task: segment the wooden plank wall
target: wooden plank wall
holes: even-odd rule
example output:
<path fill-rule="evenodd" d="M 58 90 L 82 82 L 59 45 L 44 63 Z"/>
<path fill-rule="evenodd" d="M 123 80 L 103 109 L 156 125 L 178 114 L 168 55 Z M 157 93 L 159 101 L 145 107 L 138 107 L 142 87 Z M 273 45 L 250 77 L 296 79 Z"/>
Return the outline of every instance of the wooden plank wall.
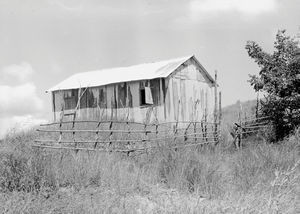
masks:
<path fill-rule="evenodd" d="M 166 105 L 168 109 L 168 113 L 167 118 L 171 121 L 190 121 L 194 120 L 199 121 L 205 119 L 205 114 L 209 115 L 208 116 L 208 121 L 212 121 L 213 118 L 214 100 L 213 88 L 199 71 L 199 69 L 193 61 L 189 60 L 186 64 L 182 66 L 170 76 L 167 80 L 167 89 L 168 87 L 166 98 Z"/>

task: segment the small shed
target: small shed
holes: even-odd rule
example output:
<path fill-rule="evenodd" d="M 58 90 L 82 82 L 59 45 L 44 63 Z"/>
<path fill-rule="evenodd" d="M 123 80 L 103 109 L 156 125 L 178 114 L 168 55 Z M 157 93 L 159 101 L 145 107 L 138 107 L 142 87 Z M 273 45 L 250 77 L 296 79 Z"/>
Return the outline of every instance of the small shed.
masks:
<path fill-rule="evenodd" d="M 59 120 L 61 113 L 71 113 L 76 111 L 76 117 L 85 120 L 97 120 L 101 119 L 106 120 L 112 119 L 117 120 L 128 120 L 138 122 L 150 122 L 155 121 L 162 122 L 185 121 L 214 121 L 214 114 L 217 108 L 217 102 L 216 95 L 217 85 L 215 80 L 193 55 L 184 57 L 157 62 L 141 64 L 127 67 L 112 68 L 80 73 L 75 74 L 48 90 L 52 96 L 52 108 L 55 121 Z"/>

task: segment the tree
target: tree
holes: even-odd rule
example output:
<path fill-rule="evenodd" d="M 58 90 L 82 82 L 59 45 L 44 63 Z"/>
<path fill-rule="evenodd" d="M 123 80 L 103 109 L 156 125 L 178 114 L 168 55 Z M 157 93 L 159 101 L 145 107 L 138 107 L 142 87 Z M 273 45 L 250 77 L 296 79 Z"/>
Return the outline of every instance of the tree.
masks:
<path fill-rule="evenodd" d="M 276 36 L 276 39 L 274 43 L 274 51 L 272 54 L 266 53 L 255 41 L 248 41 L 245 47 L 249 55 L 258 65 L 260 69 L 259 75 L 249 75 L 250 77 L 249 81 L 254 90 L 263 92 L 265 99 L 261 101 L 261 112 L 263 116 L 269 116 L 274 125 L 276 140 L 279 140 L 290 134 L 300 123 L 300 50 L 296 41 L 285 34 L 285 30 L 279 30 Z"/>

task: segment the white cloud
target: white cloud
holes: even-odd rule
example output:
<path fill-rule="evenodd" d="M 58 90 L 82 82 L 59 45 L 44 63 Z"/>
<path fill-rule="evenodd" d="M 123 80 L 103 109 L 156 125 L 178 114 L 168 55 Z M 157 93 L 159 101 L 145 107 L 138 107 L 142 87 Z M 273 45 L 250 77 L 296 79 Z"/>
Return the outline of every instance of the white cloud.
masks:
<path fill-rule="evenodd" d="M 22 85 L 14 86 L 4 85 L 0 85 L 0 118 L 2 114 L 6 116 L 11 115 L 18 115 L 33 114 L 38 112 L 42 110 L 43 106 L 43 103 L 41 99 L 37 96 L 36 89 L 35 85 L 31 83 L 27 83 Z"/>
<path fill-rule="evenodd" d="M 22 116 L 18 116 L 8 117 L 1 118 L 0 123 L 0 139 L 4 137 L 5 135 L 11 131 L 17 131 L 27 130 L 35 126 L 46 122 L 46 120 L 36 117 L 32 115 L 26 115 Z"/>
<path fill-rule="evenodd" d="M 27 81 L 34 72 L 33 68 L 32 67 L 29 63 L 25 62 L 22 62 L 22 63 L 18 65 L 16 64 L 7 66 L 1 69 L 0 74 L 0 75 L 2 82 L 6 82 L 12 80 L 15 82 L 18 81 L 18 82 L 22 82 Z"/>
<path fill-rule="evenodd" d="M 83 3 L 85 2 L 81 1 L 78 1 L 77 3 L 73 1 L 70 3 L 69 1 L 57 0 L 52 0 L 50 1 L 49 2 L 49 3 L 55 5 L 64 10 L 71 12 L 81 12 L 83 9 Z"/>
<path fill-rule="evenodd" d="M 27 62 L 23 62 L 18 65 L 11 65 L 4 67 L 0 70 L 0 134 L 0 138 L 4 136 L 4 135 L 8 130 L 13 128 L 18 131 L 21 130 L 26 129 L 39 123 L 45 121 L 36 116 L 42 113 L 43 107 L 43 102 L 38 96 L 36 91 L 36 87 L 33 83 L 29 82 L 34 71 L 31 65 Z"/>
<path fill-rule="evenodd" d="M 201 13 L 208 13 L 229 12 L 238 12 L 247 15 L 256 15 L 262 13 L 274 11 L 276 8 L 276 0 L 193 0 L 192 2 L 191 0 L 189 7 L 191 12 L 193 16 L 199 16 L 203 14 Z"/>

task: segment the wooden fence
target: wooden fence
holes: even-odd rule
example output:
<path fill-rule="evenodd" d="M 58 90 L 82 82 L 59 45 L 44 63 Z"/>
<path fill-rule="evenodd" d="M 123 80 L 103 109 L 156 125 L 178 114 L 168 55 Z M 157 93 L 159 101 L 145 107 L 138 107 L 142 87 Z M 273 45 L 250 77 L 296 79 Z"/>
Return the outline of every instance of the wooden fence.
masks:
<path fill-rule="evenodd" d="M 175 148 L 188 147 L 212 143 L 216 144 L 219 140 L 219 124 L 197 121 L 183 121 L 156 123 L 147 124 L 129 121 L 125 121 L 103 120 L 99 121 L 93 120 L 82 120 L 62 121 L 58 122 L 41 124 L 39 129 L 36 130 L 39 132 L 39 139 L 36 139 L 34 147 L 54 149 L 64 149 L 92 151 L 123 152 L 147 151 L 148 150 L 165 146 L 169 148 Z"/>
<path fill-rule="evenodd" d="M 234 143 L 238 149 L 241 146 L 242 140 L 250 136 L 252 136 L 256 134 L 263 133 L 267 131 L 267 129 L 271 128 L 271 124 L 269 121 L 270 117 L 261 117 L 249 118 L 245 118 L 243 121 L 239 115 L 239 121 L 233 124 L 233 132 L 232 130 L 231 134 L 234 139 Z"/>

